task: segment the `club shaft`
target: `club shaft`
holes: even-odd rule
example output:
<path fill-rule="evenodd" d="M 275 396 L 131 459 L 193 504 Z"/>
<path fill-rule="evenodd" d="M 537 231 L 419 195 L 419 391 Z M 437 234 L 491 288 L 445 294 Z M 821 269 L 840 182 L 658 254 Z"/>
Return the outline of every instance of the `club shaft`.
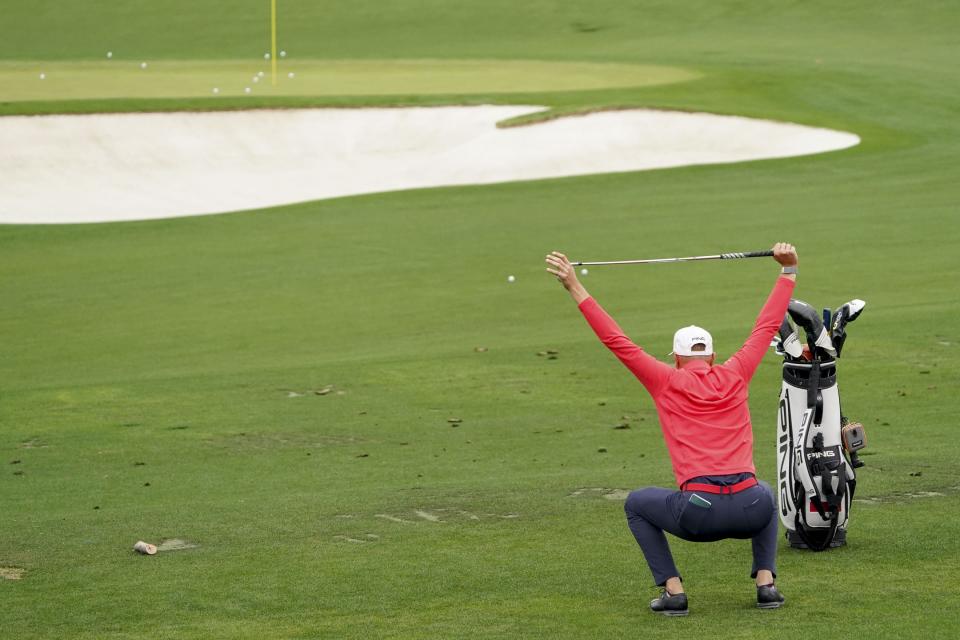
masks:
<path fill-rule="evenodd" d="M 768 257 L 773 255 L 773 250 L 766 250 L 764 251 L 740 252 L 725 253 L 713 255 L 652 259 L 609 261 L 582 261 L 571 263 L 575 266 L 593 266 L 616 265 L 668 263 L 694 261 L 724 259 L 735 259 L 761 257 Z"/>

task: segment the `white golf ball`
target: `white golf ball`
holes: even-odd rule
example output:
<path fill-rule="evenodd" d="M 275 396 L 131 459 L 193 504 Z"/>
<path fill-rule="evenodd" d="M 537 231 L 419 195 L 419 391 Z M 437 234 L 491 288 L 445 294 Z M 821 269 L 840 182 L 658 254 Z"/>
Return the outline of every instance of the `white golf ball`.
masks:
<path fill-rule="evenodd" d="M 259 71 L 257 75 L 262 78 L 265 75 L 263 71 Z"/>
<path fill-rule="evenodd" d="M 245 87 L 244 91 L 246 94 L 250 94 L 251 92 L 251 88 L 249 87 Z"/>
<path fill-rule="evenodd" d="M 46 78 L 46 74 L 41 72 L 39 75 L 39 77 L 42 81 L 43 80 Z"/>
<path fill-rule="evenodd" d="M 215 94 L 219 94 L 219 88 L 215 87 L 212 89 L 212 93 Z"/>
<path fill-rule="evenodd" d="M 507 279 L 508 282 L 511 283 L 515 282 L 515 276 L 511 275 L 509 275 Z"/>
<path fill-rule="evenodd" d="M 259 76 L 255 76 L 252 78 L 252 82 L 254 83 L 258 83 L 260 79 Z"/>
<path fill-rule="evenodd" d="M 140 65 L 141 70 L 142 69 L 146 69 L 148 65 L 147 64 L 146 62 L 142 62 Z"/>
<path fill-rule="evenodd" d="M 112 58 L 113 54 L 112 51 L 108 51 L 106 54 L 106 56 L 108 59 Z"/>
<path fill-rule="evenodd" d="M 583 268 L 582 270 L 581 268 L 581 274 L 583 275 L 587 275 L 589 272 L 587 268 Z"/>
<path fill-rule="evenodd" d="M 288 74 L 288 78 L 293 79 L 295 76 L 294 72 L 289 72 Z"/>
<path fill-rule="evenodd" d="M 279 54 L 281 58 L 286 57 L 287 54 L 285 50 L 281 50 Z"/>
<path fill-rule="evenodd" d="M 270 53 L 265 53 L 263 57 L 264 57 L 265 60 L 269 60 L 271 57 Z"/>

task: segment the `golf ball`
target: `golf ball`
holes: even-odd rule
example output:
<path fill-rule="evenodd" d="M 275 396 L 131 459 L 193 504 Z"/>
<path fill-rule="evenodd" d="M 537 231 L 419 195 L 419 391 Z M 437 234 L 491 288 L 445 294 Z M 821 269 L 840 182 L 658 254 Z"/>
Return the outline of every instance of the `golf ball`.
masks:
<path fill-rule="evenodd" d="M 280 55 L 281 58 L 286 57 L 287 54 L 285 50 L 281 50 L 279 55 Z"/>
<path fill-rule="evenodd" d="M 515 276 L 511 275 L 509 275 L 507 279 L 508 282 L 511 283 L 515 282 Z"/>
<path fill-rule="evenodd" d="M 251 88 L 249 87 L 245 87 L 244 92 L 248 94 L 251 93 Z"/>
<path fill-rule="evenodd" d="M 589 272 L 587 268 L 583 268 L 582 270 L 581 268 L 581 274 L 583 275 L 587 275 Z"/>
<path fill-rule="evenodd" d="M 265 75 L 263 71 L 259 71 L 257 75 L 262 78 Z"/>
<path fill-rule="evenodd" d="M 252 82 L 256 83 L 259 82 L 260 79 L 259 76 L 255 76 L 252 78 Z"/>
<path fill-rule="evenodd" d="M 148 65 L 147 64 L 146 62 L 142 62 L 140 65 L 141 70 L 142 69 L 146 69 Z"/>
<path fill-rule="evenodd" d="M 40 79 L 43 80 L 45 79 L 46 75 L 45 73 L 40 73 L 39 76 Z"/>
<path fill-rule="evenodd" d="M 263 57 L 264 57 L 265 60 L 269 60 L 271 57 L 270 53 L 265 53 Z"/>
<path fill-rule="evenodd" d="M 288 78 L 293 79 L 295 76 L 294 72 L 289 72 L 288 74 Z"/>
<path fill-rule="evenodd" d="M 215 87 L 212 89 L 212 93 L 214 94 L 218 94 L 219 92 L 219 88 Z"/>
<path fill-rule="evenodd" d="M 108 59 L 112 58 L 113 54 L 112 51 L 108 51 L 106 54 L 106 56 Z"/>

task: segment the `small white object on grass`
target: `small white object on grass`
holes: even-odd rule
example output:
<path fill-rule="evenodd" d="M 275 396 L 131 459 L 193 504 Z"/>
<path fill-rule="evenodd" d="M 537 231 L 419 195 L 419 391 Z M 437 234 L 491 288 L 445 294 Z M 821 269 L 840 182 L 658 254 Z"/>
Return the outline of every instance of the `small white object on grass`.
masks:
<path fill-rule="evenodd" d="M 46 74 L 42 72 L 39 74 L 39 78 L 42 80 L 44 80 L 46 78 Z"/>
<path fill-rule="evenodd" d="M 141 70 L 142 69 L 146 69 L 148 65 L 147 64 L 146 62 L 142 62 L 140 65 Z"/>
<path fill-rule="evenodd" d="M 281 50 L 279 55 L 280 55 L 281 59 L 282 58 L 286 57 L 287 54 L 285 50 Z"/>
<path fill-rule="evenodd" d="M 251 88 L 249 87 L 245 87 L 244 92 L 248 94 L 251 93 Z"/>
<path fill-rule="evenodd" d="M 212 89 L 212 93 L 215 94 L 219 94 L 219 88 L 215 87 Z"/>
<path fill-rule="evenodd" d="M 516 279 L 515 276 L 511 275 L 509 275 L 507 279 L 508 282 L 511 283 L 515 282 Z"/>
<path fill-rule="evenodd" d="M 252 78 L 252 82 L 254 83 L 258 83 L 260 79 L 260 77 L 259 76 L 255 76 Z"/>
<path fill-rule="evenodd" d="M 581 274 L 583 275 L 587 275 L 589 272 L 587 268 L 582 268 L 581 270 Z"/>
<path fill-rule="evenodd" d="M 106 54 L 106 57 L 109 59 L 111 59 L 113 55 L 113 53 L 112 51 L 108 51 Z"/>
<path fill-rule="evenodd" d="M 257 75 L 261 78 L 265 75 L 263 71 L 259 71 Z"/>
<path fill-rule="evenodd" d="M 265 53 L 263 57 L 264 57 L 265 60 L 269 60 L 271 57 L 270 53 L 268 52 L 269 53 Z"/>
<path fill-rule="evenodd" d="M 292 79 L 295 77 L 295 73 L 293 72 L 289 72 L 288 74 L 288 78 Z"/>

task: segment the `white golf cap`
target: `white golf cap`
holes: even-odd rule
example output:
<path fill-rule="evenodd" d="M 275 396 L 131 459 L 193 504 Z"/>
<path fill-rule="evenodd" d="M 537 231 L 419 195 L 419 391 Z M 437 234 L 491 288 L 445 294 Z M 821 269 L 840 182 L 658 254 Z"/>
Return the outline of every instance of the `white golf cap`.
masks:
<path fill-rule="evenodd" d="M 713 354 L 713 343 L 711 334 L 703 328 L 693 325 L 677 330 L 674 336 L 672 355 L 689 356 L 708 356 Z M 706 349 L 694 351 L 693 346 L 699 344 L 703 344 Z"/>

